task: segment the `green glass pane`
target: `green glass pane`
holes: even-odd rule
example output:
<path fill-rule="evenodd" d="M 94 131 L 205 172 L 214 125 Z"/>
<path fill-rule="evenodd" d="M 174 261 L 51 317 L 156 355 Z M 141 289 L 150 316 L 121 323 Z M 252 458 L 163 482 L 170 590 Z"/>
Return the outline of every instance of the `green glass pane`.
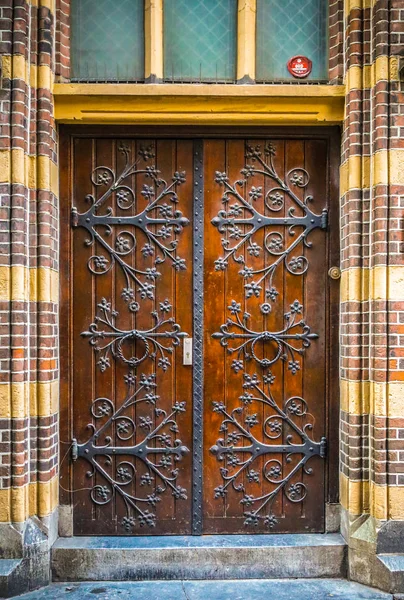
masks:
<path fill-rule="evenodd" d="M 266 81 L 289 79 L 294 79 L 289 73 L 286 66 L 289 59 L 297 55 L 307 56 L 313 63 L 312 73 L 305 79 L 323 80 L 328 78 L 327 70 L 328 66 L 327 35 L 327 0 L 257 0 L 257 36 L 256 79 Z"/>
<path fill-rule="evenodd" d="M 144 0 L 72 0 L 71 7 L 71 52 L 72 80 L 117 81 L 127 81 L 142 80 L 144 76 Z"/>
<path fill-rule="evenodd" d="M 164 0 L 164 76 L 166 80 L 181 81 L 234 81 L 236 73 L 236 41 L 237 19 L 237 0 Z"/>

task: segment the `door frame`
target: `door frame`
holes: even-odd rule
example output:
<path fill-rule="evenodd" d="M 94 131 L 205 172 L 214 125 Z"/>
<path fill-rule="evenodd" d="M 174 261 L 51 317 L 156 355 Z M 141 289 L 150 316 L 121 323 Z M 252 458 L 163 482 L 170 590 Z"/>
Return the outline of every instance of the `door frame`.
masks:
<path fill-rule="evenodd" d="M 59 316 L 60 338 L 60 472 L 60 528 L 64 535 L 71 536 L 73 531 L 72 481 L 72 462 L 68 460 L 73 433 L 72 423 L 71 368 L 72 363 L 71 316 L 70 312 L 72 288 L 70 273 L 71 242 L 70 209 L 72 174 L 72 139 L 79 137 L 106 138 L 158 138 L 184 139 L 231 138 L 311 139 L 326 140 L 329 146 L 329 166 L 327 174 L 327 184 L 330 199 L 329 220 L 331 224 L 328 237 L 329 249 L 329 266 L 340 266 L 339 181 L 341 127 L 319 126 L 315 127 L 273 126 L 160 126 L 137 126 L 59 125 L 59 139 L 60 215 L 59 220 L 60 242 L 60 307 Z M 339 325 L 340 304 L 339 281 L 330 280 L 326 318 L 326 326 L 329 330 L 329 341 L 326 380 L 326 432 L 328 449 L 325 470 L 325 506 L 339 503 L 339 419 L 340 401 L 339 390 L 339 364 L 340 360 Z M 194 293 L 199 296 L 199 303 L 203 302 L 203 255 L 198 257 L 194 251 L 193 271 Z M 193 360 L 193 402 L 203 391 L 203 362 Z M 193 511 L 192 534 L 200 535 L 202 523 L 198 522 L 196 508 L 202 499 L 197 495 L 192 497 Z M 201 448 L 193 447 L 194 465 L 198 470 L 202 470 Z M 194 313 L 194 337 L 199 325 Z M 202 205 L 194 208 L 194 220 L 200 209 Z M 199 404 L 199 412 L 202 408 L 203 397 Z M 194 234 L 201 235 L 200 227 Z M 197 260 L 202 264 L 195 268 Z"/>

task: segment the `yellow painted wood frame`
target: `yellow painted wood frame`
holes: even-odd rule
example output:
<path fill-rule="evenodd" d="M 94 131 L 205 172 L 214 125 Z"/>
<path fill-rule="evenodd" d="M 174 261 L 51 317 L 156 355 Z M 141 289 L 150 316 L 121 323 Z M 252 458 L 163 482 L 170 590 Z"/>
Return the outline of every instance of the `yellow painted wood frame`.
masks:
<path fill-rule="evenodd" d="M 240 85 L 178 84 L 55 84 L 53 89 L 55 104 L 55 118 L 60 123 L 105 124 L 214 125 L 327 125 L 338 124 L 343 121 L 345 87 L 334 85 Z"/>

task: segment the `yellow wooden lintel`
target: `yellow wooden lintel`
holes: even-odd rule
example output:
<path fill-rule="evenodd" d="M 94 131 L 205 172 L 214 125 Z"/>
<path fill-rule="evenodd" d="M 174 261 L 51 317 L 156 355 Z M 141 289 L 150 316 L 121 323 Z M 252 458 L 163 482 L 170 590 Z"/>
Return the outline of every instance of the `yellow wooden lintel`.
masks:
<path fill-rule="evenodd" d="M 121 85 L 87 84 L 56 84 L 54 88 L 56 119 L 62 123 L 114 124 L 267 124 L 336 124 L 342 122 L 344 109 L 344 86 L 304 86 L 292 85 L 288 86 L 274 85 L 253 86 L 249 85 L 229 86 L 223 85 L 149 85 L 125 84 Z"/>

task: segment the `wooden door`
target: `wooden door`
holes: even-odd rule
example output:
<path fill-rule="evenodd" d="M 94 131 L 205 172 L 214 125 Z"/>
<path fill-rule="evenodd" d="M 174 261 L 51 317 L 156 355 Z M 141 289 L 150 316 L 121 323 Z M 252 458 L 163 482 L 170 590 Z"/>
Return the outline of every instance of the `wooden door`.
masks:
<path fill-rule="evenodd" d="M 270 137 L 190 137 L 188 133 L 176 139 L 145 134 L 68 131 L 63 137 L 61 162 L 62 300 L 61 323 L 62 407 L 61 440 L 70 447 L 61 464 L 61 503 L 73 506 L 74 535 L 129 535 L 324 531 L 325 500 L 336 500 L 337 422 L 330 424 L 337 413 L 337 285 L 326 274 L 339 246 L 330 134 L 288 138 L 277 133 Z M 333 457 L 326 459 L 326 445 L 332 443 Z M 186 338 L 193 340 L 193 350 L 183 344 Z"/>
<path fill-rule="evenodd" d="M 72 400 L 70 409 L 71 437 L 74 441 L 71 483 L 75 534 L 99 535 L 145 533 L 186 533 L 190 531 L 190 495 L 192 399 L 192 371 L 182 364 L 181 344 L 184 336 L 192 332 L 192 313 L 183 298 L 184 291 L 191 288 L 192 262 L 192 141 L 186 141 L 101 139 L 78 137 L 73 142 L 71 161 L 71 212 L 69 276 L 71 291 L 69 306 L 66 311 L 71 339 L 70 392 Z"/>
<path fill-rule="evenodd" d="M 209 532 L 307 532 L 324 531 L 326 480 L 326 429 L 328 346 L 335 333 L 329 321 L 330 288 L 328 275 L 329 251 L 329 206 L 328 149 L 326 140 L 292 140 L 208 140 L 205 145 L 205 293 L 204 316 L 205 333 L 204 490 L 204 531 Z"/>

